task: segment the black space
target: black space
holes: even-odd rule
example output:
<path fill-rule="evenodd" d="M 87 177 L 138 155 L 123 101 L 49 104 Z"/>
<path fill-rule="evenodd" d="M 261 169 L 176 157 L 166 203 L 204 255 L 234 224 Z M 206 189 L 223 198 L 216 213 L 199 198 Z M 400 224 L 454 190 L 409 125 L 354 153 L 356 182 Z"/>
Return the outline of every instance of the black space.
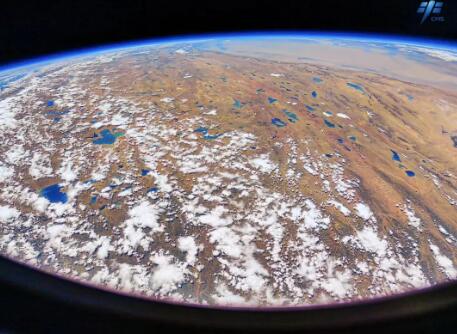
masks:
<path fill-rule="evenodd" d="M 0 13 L 0 64 L 2 64 L 56 52 L 118 42 L 181 34 L 193 34 L 213 32 L 227 32 L 257 30 L 313 30 L 369 32 L 452 39 L 457 39 L 457 1 L 445 1 L 443 10 L 444 22 L 426 22 L 420 25 L 420 15 L 416 13 L 420 0 L 384 0 L 380 1 L 366 0 L 278 0 L 274 1 L 268 0 L 257 1 L 247 0 L 190 0 L 186 1 L 168 0 L 149 0 L 111 1 L 96 0 L 48 1 L 7 1 L 2 1 Z"/>
<path fill-rule="evenodd" d="M 211 1 L 195 0 L 133 0 L 120 2 L 97 0 L 16 1 L 2 0 L 0 8 L 0 65 L 58 52 L 119 42 L 177 35 L 264 30 L 310 30 L 397 34 L 409 36 L 457 40 L 457 0 L 444 0 L 443 15 L 445 22 L 426 22 L 420 25 L 420 15 L 415 12 L 421 0 L 383 0 L 379 1 L 365 0 L 275 0 L 215 0 Z M 32 293 L 27 290 L 1 282 L 4 275 L 0 271 L 0 333 L 51 333 L 82 332 L 133 333 L 137 332 L 160 333 L 182 332 L 186 333 L 203 332 L 197 329 L 182 328 L 170 325 L 156 324 L 87 309 Z M 436 313 L 388 324 L 372 324 L 370 328 L 347 329 L 343 333 L 455 333 L 457 326 L 457 306 Z M 217 330 L 205 330 L 204 332 L 222 333 Z"/>

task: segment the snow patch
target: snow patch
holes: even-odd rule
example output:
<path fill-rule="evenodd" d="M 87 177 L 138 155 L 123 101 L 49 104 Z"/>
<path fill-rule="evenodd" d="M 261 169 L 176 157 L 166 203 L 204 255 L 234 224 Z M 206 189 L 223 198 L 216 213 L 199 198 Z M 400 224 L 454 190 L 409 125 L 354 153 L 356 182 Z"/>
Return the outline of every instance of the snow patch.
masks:
<path fill-rule="evenodd" d="M 181 283 L 184 283 L 186 270 L 181 266 L 172 262 L 173 257 L 166 255 L 154 255 L 151 260 L 158 266 L 153 272 L 151 277 L 150 284 L 152 289 L 161 294 L 168 294 L 179 287 Z"/>
<path fill-rule="evenodd" d="M 327 203 L 334 206 L 337 209 L 344 215 L 347 216 L 349 216 L 351 212 L 349 209 L 339 202 L 338 202 L 335 200 L 329 200 Z"/>
<path fill-rule="evenodd" d="M 270 173 L 276 169 L 277 167 L 269 158 L 267 154 L 264 154 L 257 158 L 252 159 L 250 160 L 250 164 L 255 168 L 259 170 L 263 173 Z"/>
<path fill-rule="evenodd" d="M 17 209 L 7 206 L 0 206 L 0 221 L 3 222 L 7 222 L 11 220 L 15 219 L 19 217 L 20 213 Z"/>
<path fill-rule="evenodd" d="M 361 218 L 365 220 L 368 220 L 373 217 L 373 213 L 369 207 L 369 206 L 363 203 L 357 203 L 355 206 L 356 214 Z"/>
<path fill-rule="evenodd" d="M 430 248 L 432 251 L 434 256 L 437 263 L 445 274 L 446 274 L 448 278 L 456 278 L 457 276 L 457 270 L 453 263 L 453 261 L 443 254 L 441 252 L 438 246 L 435 245 L 430 242 Z"/>

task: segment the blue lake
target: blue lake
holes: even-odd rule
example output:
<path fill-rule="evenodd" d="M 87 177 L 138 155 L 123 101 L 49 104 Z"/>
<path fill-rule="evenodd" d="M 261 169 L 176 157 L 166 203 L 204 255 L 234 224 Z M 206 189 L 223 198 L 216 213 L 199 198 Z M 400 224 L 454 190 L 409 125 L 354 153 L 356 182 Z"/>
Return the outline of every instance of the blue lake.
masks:
<path fill-rule="evenodd" d="M 309 112 L 313 112 L 315 109 L 315 108 L 309 105 L 305 105 L 305 106 Z"/>
<path fill-rule="evenodd" d="M 218 138 L 223 134 L 219 134 L 213 135 L 205 134 L 203 137 L 204 139 L 209 140 L 213 140 Z"/>
<path fill-rule="evenodd" d="M 196 129 L 195 128 L 194 132 L 206 134 L 208 131 L 209 130 L 205 127 L 200 127 Z"/>
<path fill-rule="evenodd" d="M 399 155 L 396 151 L 392 150 L 391 149 L 392 155 L 392 160 L 396 161 L 401 162 L 401 159 Z"/>
<path fill-rule="evenodd" d="M 54 184 L 41 189 L 40 194 L 52 203 L 65 203 L 69 200 L 66 193 L 61 191 L 63 187 L 58 184 Z"/>
<path fill-rule="evenodd" d="M 281 120 L 282 119 L 277 118 L 273 118 L 271 121 L 272 124 L 278 127 L 282 127 L 286 126 L 286 123 Z"/>
<path fill-rule="evenodd" d="M 405 172 L 408 177 L 414 177 L 415 176 L 415 172 L 411 171 L 412 170 L 409 170 L 405 171 Z"/>
<path fill-rule="evenodd" d="M 294 123 L 299 120 L 298 119 L 298 118 L 296 114 L 285 109 L 284 108 L 283 112 L 286 116 L 290 122 Z"/>
<path fill-rule="evenodd" d="M 200 127 L 196 129 L 195 128 L 194 132 L 201 133 L 203 134 L 203 138 L 207 140 L 213 140 L 218 138 L 223 135 L 222 134 L 218 134 L 212 135 L 208 134 L 208 128 L 204 127 Z"/>
<path fill-rule="evenodd" d="M 237 108 L 238 109 L 242 108 L 243 106 L 243 104 L 238 100 L 234 99 L 233 107 Z"/>
<path fill-rule="evenodd" d="M 109 145 L 114 144 L 117 138 L 123 135 L 123 133 L 119 132 L 113 134 L 109 129 L 105 129 L 100 132 L 101 138 L 95 139 L 93 139 L 93 144 L 100 145 Z M 94 137 L 98 137 L 100 136 L 94 135 Z"/>
<path fill-rule="evenodd" d="M 335 128 L 335 124 L 334 124 L 331 122 L 325 119 L 324 118 L 324 122 L 327 127 L 331 128 Z"/>
<path fill-rule="evenodd" d="M 348 82 L 347 85 L 348 86 L 363 93 L 365 93 L 363 87 L 360 85 L 353 83 Z"/>

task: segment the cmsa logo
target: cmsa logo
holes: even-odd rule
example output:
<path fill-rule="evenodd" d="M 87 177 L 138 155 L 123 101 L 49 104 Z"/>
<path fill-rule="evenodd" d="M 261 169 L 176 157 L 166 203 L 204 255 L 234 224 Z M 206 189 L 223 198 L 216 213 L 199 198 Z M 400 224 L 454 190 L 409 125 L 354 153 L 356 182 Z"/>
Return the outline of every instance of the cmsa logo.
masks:
<path fill-rule="evenodd" d="M 435 14 L 441 14 L 443 6 L 443 2 L 439 1 L 425 1 L 421 2 L 417 11 L 417 13 L 422 14 L 423 14 L 420 24 L 424 23 L 429 17 L 432 22 L 440 22 L 444 21 L 444 17 L 442 16 L 438 16 Z"/>

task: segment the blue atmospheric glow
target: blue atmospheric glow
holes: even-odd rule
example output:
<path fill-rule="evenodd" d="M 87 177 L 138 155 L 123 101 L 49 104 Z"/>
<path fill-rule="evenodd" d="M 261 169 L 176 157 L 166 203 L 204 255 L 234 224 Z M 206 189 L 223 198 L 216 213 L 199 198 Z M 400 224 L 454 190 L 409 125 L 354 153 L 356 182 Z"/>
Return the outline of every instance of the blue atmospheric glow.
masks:
<path fill-rule="evenodd" d="M 56 61 L 60 61 L 75 57 L 92 56 L 110 51 L 118 51 L 138 47 L 168 44 L 173 44 L 187 42 L 199 42 L 222 39 L 256 40 L 263 39 L 303 39 L 307 38 L 320 39 L 338 39 L 356 42 L 398 43 L 409 46 L 425 47 L 442 50 L 457 52 L 457 44 L 453 41 L 442 39 L 429 39 L 398 35 L 376 34 L 349 32 L 296 31 L 254 31 L 252 32 L 243 32 L 223 34 L 185 35 L 142 40 L 131 41 L 68 51 L 16 62 L 0 65 L 0 72 L 21 68 L 39 66 L 49 64 Z"/>

